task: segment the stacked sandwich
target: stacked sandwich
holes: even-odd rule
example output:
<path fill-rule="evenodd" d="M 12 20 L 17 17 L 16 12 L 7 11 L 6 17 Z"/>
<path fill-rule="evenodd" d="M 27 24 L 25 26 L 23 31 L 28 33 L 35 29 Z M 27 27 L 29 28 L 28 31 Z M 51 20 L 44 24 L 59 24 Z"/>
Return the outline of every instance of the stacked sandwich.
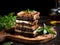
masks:
<path fill-rule="evenodd" d="M 30 34 L 34 36 L 34 31 L 39 27 L 38 24 L 38 19 L 41 17 L 39 16 L 40 14 L 41 13 L 33 10 L 32 11 L 30 10 L 25 10 L 27 11 L 22 11 L 18 13 L 17 13 L 16 26 L 15 32 L 20 33 L 18 34 L 23 34 L 30 35 Z"/>

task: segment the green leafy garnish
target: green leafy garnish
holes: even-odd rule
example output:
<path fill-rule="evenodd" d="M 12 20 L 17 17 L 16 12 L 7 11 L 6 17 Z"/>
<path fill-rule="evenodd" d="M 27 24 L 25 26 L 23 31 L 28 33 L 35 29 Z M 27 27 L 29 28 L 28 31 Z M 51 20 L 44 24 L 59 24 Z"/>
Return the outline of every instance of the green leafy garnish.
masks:
<path fill-rule="evenodd" d="M 44 29 L 47 29 L 45 30 L 52 34 L 56 34 L 56 33 L 52 31 L 50 26 L 46 26 L 46 24 L 44 24 Z"/>
<path fill-rule="evenodd" d="M 15 26 L 16 16 L 14 16 L 14 13 L 9 13 L 9 14 L 4 16 L 0 16 L 0 28 L 4 27 L 5 29 L 14 27 Z"/>
<path fill-rule="evenodd" d="M 43 30 L 43 34 L 47 34 L 47 30 Z"/>
<path fill-rule="evenodd" d="M 11 42 L 6 42 L 4 43 L 2 44 L 4 45 L 11 45 Z"/>
<path fill-rule="evenodd" d="M 44 24 L 42 25 L 44 25 L 43 29 L 44 27 L 43 32 L 45 35 L 47 32 L 46 27 L 48 27 Z"/>
<path fill-rule="evenodd" d="M 37 33 L 41 33 L 39 32 L 43 31 L 43 28 L 38 28 L 37 31 Z"/>
<path fill-rule="evenodd" d="M 32 12 L 36 10 L 32 10 L 28 9 L 23 11 L 28 12 Z"/>
<path fill-rule="evenodd" d="M 37 31 L 37 33 L 41 33 L 42 30 L 43 32 L 43 34 L 51 33 L 52 34 L 57 34 L 55 32 L 51 30 L 51 26 L 46 26 L 46 23 L 45 25 L 44 23 L 42 28 L 38 28 Z"/>

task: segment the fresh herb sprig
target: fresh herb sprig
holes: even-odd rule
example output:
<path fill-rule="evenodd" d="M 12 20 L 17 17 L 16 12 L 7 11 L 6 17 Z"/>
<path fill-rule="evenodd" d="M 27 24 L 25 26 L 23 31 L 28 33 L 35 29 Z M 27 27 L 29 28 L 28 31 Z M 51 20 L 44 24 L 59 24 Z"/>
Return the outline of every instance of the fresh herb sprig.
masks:
<path fill-rule="evenodd" d="M 16 16 L 14 16 L 14 13 L 9 13 L 9 14 L 4 16 L 0 16 L 0 28 L 3 27 L 6 29 L 11 28 L 15 26 Z"/>
<path fill-rule="evenodd" d="M 12 45 L 13 42 L 6 42 L 1 45 Z"/>
<path fill-rule="evenodd" d="M 37 31 L 38 34 L 42 32 L 43 30 L 43 34 L 51 33 L 52 34 L 57 34 L 51 30 L 51 26 L 46 26 L 46 23 L 45 25 L 44 23 L 42 28 L 38 28 Z"/>
<path fill-rule="evenodd" d="M 32 12 L 36 10 L 32 10 L 28 9 L 23 11 L 28 12 Z"/>

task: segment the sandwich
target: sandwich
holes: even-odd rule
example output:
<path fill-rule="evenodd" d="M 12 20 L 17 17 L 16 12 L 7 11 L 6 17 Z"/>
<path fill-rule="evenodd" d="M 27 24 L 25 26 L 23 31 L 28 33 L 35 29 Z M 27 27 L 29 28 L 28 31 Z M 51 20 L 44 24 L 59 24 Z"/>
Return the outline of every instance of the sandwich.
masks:
<path fill-rule="evenodd" d="M 38 19 L 40 18 L 39 14 L 40 16 L 40 12 L 28 10 L 26 11 L 22 11 L 18 13 L 17 12 L 16 24 L 15 32 L 19 34 L 27 35 L 31 35 L 34 36 L 35 35 L 34 31 L 39 27 L 38 24 Z"/>

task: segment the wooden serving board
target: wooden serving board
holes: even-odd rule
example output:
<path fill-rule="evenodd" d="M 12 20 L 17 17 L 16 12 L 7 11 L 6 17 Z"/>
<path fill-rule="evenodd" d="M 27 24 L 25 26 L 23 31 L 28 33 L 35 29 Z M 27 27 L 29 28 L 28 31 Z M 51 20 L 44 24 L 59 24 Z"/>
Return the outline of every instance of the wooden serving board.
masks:
<path fill-rule="evenodd" d="M 7 37 L 8 38 L 12 40 L 21 42 L 28 43 L 43 43 L 53 39 L 57 36 L 57 33 L 55 30 L 56 29 L 52 28 L 50 29 L 53 30 L 55 32 L 56 32 L 56 35 L 53 34 L 41 35 L 38 36 L 33 38 L 25 37 L 21 35 L 13 35 L 3 32 L 5 33 L 0 32 L 0 42 L 4 41 Z"/>

